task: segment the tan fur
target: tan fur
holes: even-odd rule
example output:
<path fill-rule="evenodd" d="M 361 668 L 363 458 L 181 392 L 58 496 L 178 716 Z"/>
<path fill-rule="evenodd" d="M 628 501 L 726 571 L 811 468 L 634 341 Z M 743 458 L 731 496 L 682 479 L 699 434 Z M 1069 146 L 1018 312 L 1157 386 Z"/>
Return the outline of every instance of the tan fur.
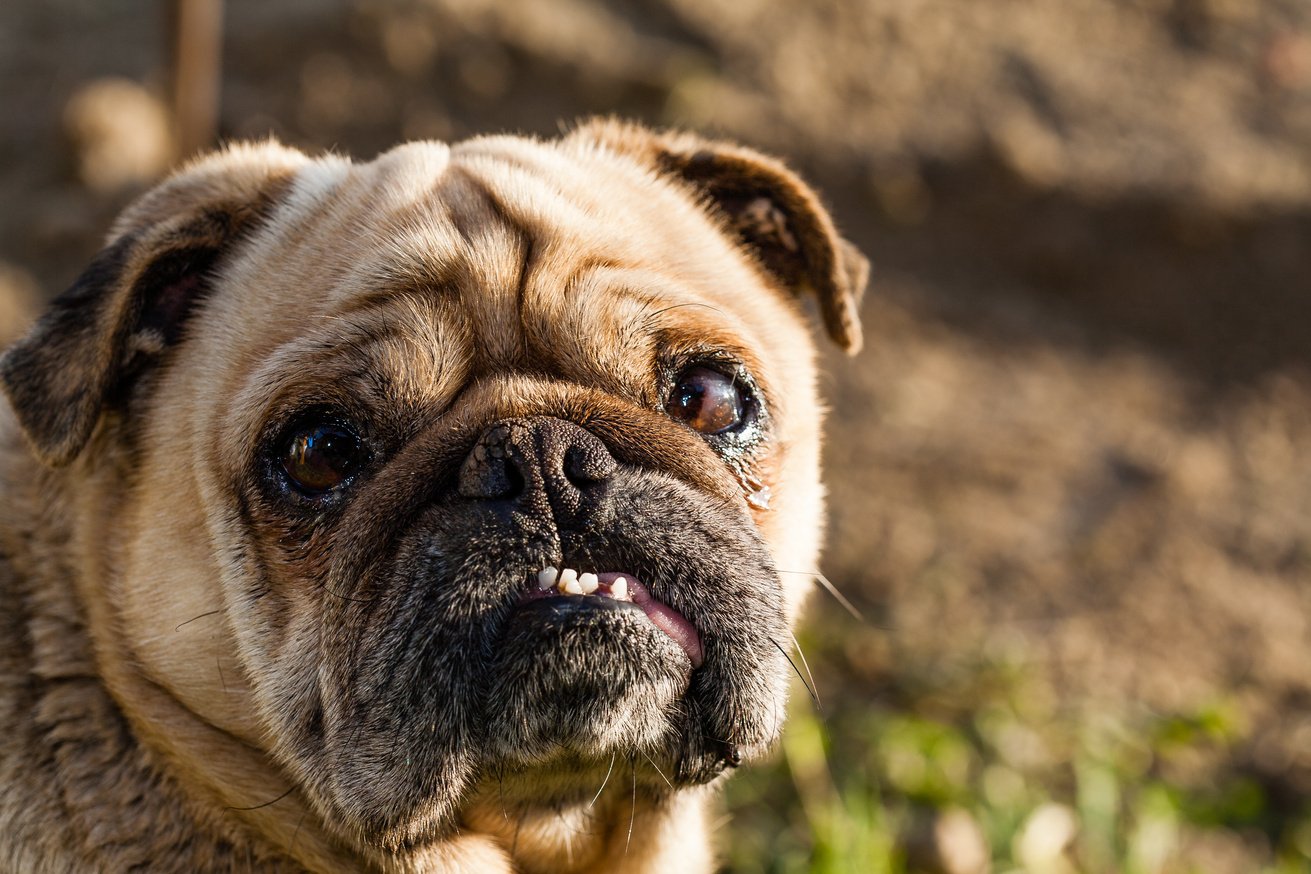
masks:
<path fill-rule="evenodd" d="M 577 410 L 616 445 L 715 499 L 742 506 L 750 477 L 772 490 L 772 501 L 749 512 L 779 569 L 815 570 L 820 542 L 819 432 L 813 348 L 794 293 L 815 293 L 835 340 L 852 349 L 860 342 L 854 307 L 865 277 L 811 191 L 779 165 L 750 151 L 600 122 L 553 143 L 494 136 L 455 145 L 409 143 L 365 164 L 307 157 L 275 144 L 237 147 L 187 168 L 123 213 L 109 244 L 128 242 L 105 304 L 91 321 L 54 313 L 0 363 L 0 375 L 16 410 L 0 413 L 0 871 L 121 870 L 137 863 L 152 871 L 695 871 L 713 868 L 705 825 L 706 787 L 634 801 L 621 773 L 595 802 L 506 819 L 495 781 L 483 780 L 464 799 L 455 829 L 414 846 L 384 848 L 363 841 L 324 810 L 276 734 L 282 699 L 271 691 L 296 676 L 317 633 L 318 576 L 333 550 L 367 550 L 347 532 L 321 534 L 294 557 L 276 520 L 251 509 L 258 534 L 247 538 L 236 501 L 237 485 L 267 421 L 307 399 L 387 407 L 399 422 L 437 421 L 452 436 L 502 417 Z M 771 401 L 773 438 L 737 472 L 660 415 L 652 364 L 663 350 L 708 343 L 732 351 L 752 369 Z M 192 247 L 214 255 L 209 288 L 170 343 L 134 327 L 141 289 L 167 254 Z M 689 150 L 720 155 L 732 173 L 751 168 L 750 192 L 775 191 L 778 208 L 750 208 L 755 237 L 736 238 L 733 215 L 714 208 L 715 191 L 684 171 Z M 801 574 L 787 573 L 782 612 L 795 621 L 809 585 Z M 235 594 L 256 568 L 273 590 L 257 607 Z M 418 485 L 425 468 L 403 454 L 394 465 Z M 78 333 L 78 347 L 49 345 Z"/>

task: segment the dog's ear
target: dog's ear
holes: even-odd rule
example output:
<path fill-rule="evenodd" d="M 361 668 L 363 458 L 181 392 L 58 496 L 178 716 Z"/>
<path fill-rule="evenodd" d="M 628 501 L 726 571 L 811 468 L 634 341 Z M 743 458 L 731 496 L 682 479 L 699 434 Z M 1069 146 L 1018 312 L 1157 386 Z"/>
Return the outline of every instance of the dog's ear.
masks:
<path fill-rule="evenodd" d="M 272 143 L 235 147 L 199 160 L 153 189 L 126 210 L 116 224 L 107 245 L 69 289 L 57 298 L 29 332 L 0 357 L 0 382 L 33 449 L 43 461 L 55 467 L 72 461 L 90 438 L 106 400 L 180 338 L 189 312 L 208 290 L 212 272 L 226 251 L 266 214 L 306 156 Z"/>
<path fill-rule="evenodd" d="M 840 236 L 816 193 L 780 161 L 745 147 L 686 133 L 652 131 L 637 125 L 610 120 L 598 120 L 583 124 L 571 136 L 592 141 L 629 156 L 689 185 L 736 239 L 771 273 L 795 292 L 815 294 L 829 336 L 850 355 L 860 350 L 862 339 L 858 310 L 869 276 L 869 262 L 852 244 Z"/>

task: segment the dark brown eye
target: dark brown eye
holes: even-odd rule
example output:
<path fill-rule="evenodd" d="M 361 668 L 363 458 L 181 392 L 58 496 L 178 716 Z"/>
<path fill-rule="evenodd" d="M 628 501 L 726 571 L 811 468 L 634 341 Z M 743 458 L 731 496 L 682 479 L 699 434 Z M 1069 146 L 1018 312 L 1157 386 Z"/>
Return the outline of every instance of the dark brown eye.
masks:
<path fill-rule="evenodd" d="M 742 425 L 748 406 L 743 391 L 735 378 L 705 366 L 692 366 L 680 375 L 666 404 L 668 414 L 704 434 L 718 434 Z"/>
<path fill-rule="evenodd" d="M 349 428 L 340 424 L 325 422 L 309 422 L 296 428 L 285 441 L 281 456 L 282 466 L 291 483 L 305 494 L 313 496 L 325 493 L 341 485 L 361 469 L 367 460 L 367 452 L 360 438 Z"/>

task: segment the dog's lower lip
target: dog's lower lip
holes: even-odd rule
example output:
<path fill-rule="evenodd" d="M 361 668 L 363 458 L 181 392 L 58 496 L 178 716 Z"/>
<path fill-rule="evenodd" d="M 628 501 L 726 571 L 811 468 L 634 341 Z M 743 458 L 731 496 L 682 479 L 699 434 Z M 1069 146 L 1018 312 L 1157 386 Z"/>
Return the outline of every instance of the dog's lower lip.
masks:
<path fill-rule="evenodd" d="M 687 654 L 694 669 L 700 667 L 704 659 L 704 650 L 698 631 L 681 613 L 652 596 L 646 587 L 630 573 L 624 572 L 609 571 L 595 573 L 603 592 L 607 591 L 618 579 L 623 578 L 627 582 L 629 600 L 643 611 L 653 624 L 676 642 Z M 604 594 L 586 595 L 560 595 L 554 589 L 542 590 L 534 584 L 520 601 L 552 597 L 608 597 Z"/>

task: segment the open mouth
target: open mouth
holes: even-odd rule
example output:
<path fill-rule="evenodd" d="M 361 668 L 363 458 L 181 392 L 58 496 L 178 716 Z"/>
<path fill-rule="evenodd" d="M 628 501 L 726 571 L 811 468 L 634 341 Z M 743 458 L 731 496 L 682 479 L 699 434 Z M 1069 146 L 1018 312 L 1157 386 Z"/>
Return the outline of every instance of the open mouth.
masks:
<path fill-rule="evenodd" d="M 555 597 L 600 597 L 633 604 L 641 610 L 653 624 L 676 642 L 686 652 L 694 670 L 703 664 L 703 647 L 697 630 L 681 613 L 652 596 L 647 588 L 629 572 L 580 572 L 571 568 L 547 567 L 536 573 L 531 589 L 523 597 L 522 602 Z"/>

